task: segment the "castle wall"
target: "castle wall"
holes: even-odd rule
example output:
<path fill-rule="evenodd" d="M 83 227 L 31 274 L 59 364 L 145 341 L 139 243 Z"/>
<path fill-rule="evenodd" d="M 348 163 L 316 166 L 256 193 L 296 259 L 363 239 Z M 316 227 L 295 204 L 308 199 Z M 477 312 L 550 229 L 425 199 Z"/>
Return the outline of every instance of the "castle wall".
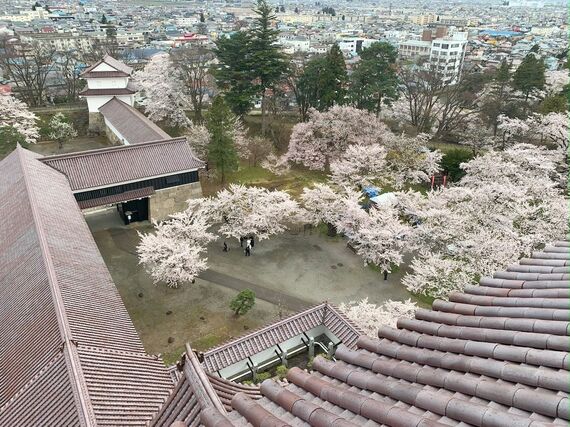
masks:
<path fill-rule="evenodd" d="M 194 182 L 189 184 L 158 190 L 150 198 L 149 215 L 151 220 L 160 221 L 167 219 L 171 214 L 185 210 L 187 207 L 187 200 L 202 197 L 202 190 L 200 182 Z"/>

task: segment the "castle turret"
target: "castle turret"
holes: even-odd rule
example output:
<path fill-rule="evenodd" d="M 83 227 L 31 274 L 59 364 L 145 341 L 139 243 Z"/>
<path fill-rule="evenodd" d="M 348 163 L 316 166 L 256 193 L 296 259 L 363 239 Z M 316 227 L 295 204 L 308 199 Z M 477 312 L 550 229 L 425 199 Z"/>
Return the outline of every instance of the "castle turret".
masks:
<path fill-rule="evenodd" d="M 104 129 L 104 123 L 99 108 L 110 100 L 115 97 L 133 107 L 135 90 L 130 81 L 132 72 L 132 68 L 108 55 L 107 55 L 95 64 L 87 68 L 81 75 L 87 82 L 86 88 L 80 92 L 80 96 L 85 98 L 88 104 L 89 118 L 89 132 L 101 133 Z"/>

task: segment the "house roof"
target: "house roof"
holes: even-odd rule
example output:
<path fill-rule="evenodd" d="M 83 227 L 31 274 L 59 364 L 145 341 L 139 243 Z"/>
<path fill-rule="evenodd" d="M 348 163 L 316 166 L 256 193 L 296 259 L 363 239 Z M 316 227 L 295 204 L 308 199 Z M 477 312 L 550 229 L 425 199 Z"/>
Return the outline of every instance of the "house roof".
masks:
<path fill-rule="evenodd" d="M 91 89 L 87 87 L 78 93 L 81 96 L 112 96 L 131 95 L 137 92 L 132 87 L 120 88 L 113 88 Z"/>
<path fill-rule="evenodd" d="M 125 191 L 121 193 L 113 195 L 100 197 L 86 200 L 79 200 L 78 204 L 81 209 L 84 209 L 113 204 L 139 199 L 151 196 L 155 192 L 152 186 L 133 190 Z"/>
<path fill-rule="evenodd" d="M 258 353 L 264 350 L 288 340 L 321 325 L 327 327 L 339 340 L 350 348 L 354 348 L 357 339 L 363 333 L 356 327 L 339 311 L 332 305 L 328 303 L 323 303 L 264 327 L 221 345 L 206 351 L 203 355 L 205 369 L 209 372 L 215 372 Z"/>
<path fill-rule="evenodd" d="M 129 144 L 135 144 L 145 142 L 171 138 L 170 136 L 135 108 L 122 101 L 114 97 L 98 109 L 107 121 L 116 129 Z"/>
<path fill-rule="evenodd" d="M 315 357 L 312 373 L 291 367 L 285 384 L 266 379 L 256 391 L 251 389 L 241 391 L 226 385 L 225 390 L 214 390 L 210 400 L 197 399 L 193 393 L 207 381 L 213 386 L 216 381 L 230 382 L 205 373 L 205 364 L 192 363 L 190 373 L 185 362 L 184 373 L 175 390 L 151 424 L 157 426 L 181 425 L 230 426 L 278 426 L 295 425 L 340 426 L 412 426 L 431 425 L 524 426 L 567 425 L 570 418 L 570 242 L 561 240 L 491 278 L 482 278 L 479 286 L 467 287 L 464 292 L 451 294 L 449 301 L 436 300 L 431 310 L 418 309 L 414 319 L 399 319 L 397 328 L 380 327 L 377 339 L 361 335 L 353 349 L 343 344 L 337 348 L 334 360 Z M 186 349 L 185 360 L 192 359 L 191 349 Z M 219 408 L 223 398 L 231 404 Z M 191 380 L 200 377 L 200 385 Z"/>
<path fill-rule="evenodd" d="M 116 146 L 80 152 L 44 157 L 39 160 L 66 175 L 73 192 L 109 186 L 160 176 L 170 175 L 203 167 L 204 163 L 196 158 L 185 138 L 176 138 L 164 140 L 148 142 L 132 145 Z"/>
<path fill-rule="evenodd" d="M 126 74 L 131 76 L 133 69 L 122 62 L 117 60 L 109 55 L 105 55 L 103 58 L 94 64 L 86 68 L 80 76 L 84 77 L 101 64 L 104 63 L 115 69 L 115 70 Z"/>
<path fill-rule="evenodd" d="M 84 73 L 82 74 L 82 78 L 108 78 L 125 77 L 129 77 L 129 74 L 126 73 L 122 71 L 89 71 L 91 72 Z"/>
<path fill-rule="evenodd" d="M 31 425 L 144 425 L 158 409 L 172 387 L 172 381 L 160 358 L 147 355 L 74 198 L 65 176 L 38 160 L 38 155 L 19 147 L 0 163 L 0 303 L 0 426 Z"/>

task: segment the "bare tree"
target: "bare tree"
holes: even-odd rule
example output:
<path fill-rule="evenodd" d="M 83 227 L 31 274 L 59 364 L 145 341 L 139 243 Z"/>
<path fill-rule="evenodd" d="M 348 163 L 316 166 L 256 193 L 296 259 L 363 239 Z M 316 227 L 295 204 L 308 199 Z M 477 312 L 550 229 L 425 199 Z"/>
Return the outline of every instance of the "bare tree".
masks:
<path fill-rule="evenodd" d="M 80 77 L 81 67 L 83 62 L 82 59 L 82 52 L 74 49 L 72 50 L 63 51 L 58 53 L 58 70 L 65 85 L 66 95 L 68 101 L 73 101 L 77 99 L 79 91 L 84 85 L 84 81 Z"/>
<path fill-rule="evenodd" d="M 466 118 L 479 112 L 479 105 L 486 76 L 473 73 L 462 76 L 459 81 L 453 84 L 446 82 L 435 70 L 422 68 L 411 69 L 407 68 L 400 70 L 399 74 L 401 85 L 402 102 L 406 104 L 410 122 L 419 133 L 433 131 L 437 139 L 452 132 L 465 123 Z"/>
<path fill-rule="evenodd" d="M 5 38 L 0 41 L 0 67 L 4 70 L 8 77 L 14 81 L 19 95 L 29 106 L 33 107 L 43 105 L 46 97 L 48 77 L 55 67 L 56 49 L 36 42 L 28 43 L 23 43 Z"/>
<path fill-rule="evenodd" d="M 202 46 L 185 46 L 171 52 L 171 58 L 181 75 L 188 92 L 194 111 L 194 119 L 197 124 L 202 123 L 203 119 L 202 114 L 203 106 L 207 88 L 213 86 L 213 80 L 210 71 L 210 67 L 214 58 L 212 51 Z"/>

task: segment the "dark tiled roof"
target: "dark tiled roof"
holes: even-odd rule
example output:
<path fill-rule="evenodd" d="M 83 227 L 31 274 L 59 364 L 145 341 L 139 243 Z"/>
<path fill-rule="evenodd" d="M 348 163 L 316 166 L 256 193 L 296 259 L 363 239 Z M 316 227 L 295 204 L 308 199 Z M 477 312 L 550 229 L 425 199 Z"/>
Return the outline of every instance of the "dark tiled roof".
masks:
<path fill-rule="evenodd" d="M 78 204 L 81 209 L 93 208 L 94 207 L 117 203 L 121 202 L 125 202 L 142 198 L 147 197 L 154 194 L 154 187 L 144 187 L 144 188 L 128 191 L 119 194 L 92 199 L 82 201 L 78 201 Z"/>
<path fill-rule="evenodd" d="M 110 66 L 116 70 L 128 75 L 131 75 L 133 69 L 122 62 L 117 60 L 109 55 L 105 55 L 103 58 L 91 66 L 85 69 L 81 75 L 83 78 L 94 69 L 101 64 L 104 63 Z"/>
<path fill-rule="evenodd" d="M 114 97 L 98 109 L 111 124 L 126 140 L 130 144 L 167 139 L 171 137 L 135 108 Z"/>
<path fill-rule="evenodd" d="M 550 246 L 491 278 L 481 278 L 481 286 L 467 287 L 464 292 L 451 294 L 450 301 L 434 301 L 433 310 L 418 310 L 414 319 L 399 319 L 397 328 L 380 327 L 377 339 L 361 335 L 353 349 L 343 345 L 337 348 L 334 361 L 316 357 L 311 374 L 294 367 L 289 370 L 285 385 L 267 379 L 258 390 L 260 394 L 236 392 L 225 394 L 224 410 L 218 410 L 209 402 L 195 410 L 195 418 L 184 418 L 184 425 L 193 425 L 199 421 L 206 426 L 278 426 L 293 425 L 336 426 L 426 426 L 430 425 L 523 426 L 567 425 L 570 420 L 570 290 L 569 286 L 570 244 L 564 241 Z M 209 382 L 222 381 L 210 376 Z"/>
<path fill-rule="evenodd" d="M 82 90 L 79 94 L 81 96 L 110 96 L 131 95 L 137 92 L 134 89 L 127 87 L 125 88 L 114 88 L 92 89 L 86 88 Z"/>
<path fill-rule="evenodd" d="M 102 187 L 159 176 L 170 175 L 203 167 L 203 163 L 194 156 L 190 147 L 185 138 L 176 138 L 167 140 L 150 142 L 133 145 L 117 146 L 81 152 L 44 157 L 39 160 L 44 163 L 61 172 L 66 176 L 73 191 L 85 190 Z"/>
<path fill-rule="evenodd" d="M 204 354 L 204 365 L 209 372 L 215 372 L 258 353 L 266 349 L 279 344 L 321 325 L 326 326 L 340 341 L 350 348 L 354 348 L 357 340 L 362 332 L 358 329 L 341 313 L 332 305 L 327 303 L 323 303 L 309 309 L 242 336 L 223 345 L 207 350 Z"/>
<path fill-rule="evenodd" d="M 144 425 L 156 411 L 172 386 L 170 376 L 159 359 L 147 356 L 74 198 L 65 176 L 39 161 L 37 155 L 19 147 L 0 163 L 0 313 L 0 426 L 70 425 Z"/>
<path fill-rule="evenodd" d="M 122 71 L 92 71 L 87 73 L 83 73 L 82 76 L 84 78 L 104 78 L 125 77 L 129 77 L 129 74 L 126 73 Z"/>

